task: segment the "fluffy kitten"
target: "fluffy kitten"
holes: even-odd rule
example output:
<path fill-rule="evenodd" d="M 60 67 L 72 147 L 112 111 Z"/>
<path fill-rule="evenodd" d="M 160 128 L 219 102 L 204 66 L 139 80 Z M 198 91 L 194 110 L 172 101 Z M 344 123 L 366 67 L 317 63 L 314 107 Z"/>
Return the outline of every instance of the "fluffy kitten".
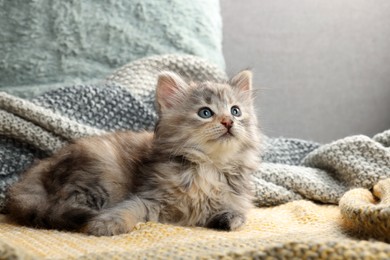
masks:
<path fill-rule="evenodd" d="M 251 84 L 252 73 L 244 70 L 225 84 L 207 82 L 199 83 L 187 83 L 175 73 L 164 72 L 159 75 L 156 91 L 156 104 L 160 118 L 154 133 L 144 132 L 120 132 L 80 139 L 63 148 L 51 157 L 43 160 L 31 167 L 9 191 L 9 198 L 7 207 L 11 217 L 22 224 L 38 227 L 79 231 L 98 236 L 119 234 L 131 231 L 138 222 L 153 221 L 190 226 L 199 226 L 222 230 L 235 230 L 244 224 L 247 210 L 252 206 L 251 186 L 249 178 L 251 172 L 257 169 L 259 161 L 258 142 L 259 133 L 252 103 Z"/>

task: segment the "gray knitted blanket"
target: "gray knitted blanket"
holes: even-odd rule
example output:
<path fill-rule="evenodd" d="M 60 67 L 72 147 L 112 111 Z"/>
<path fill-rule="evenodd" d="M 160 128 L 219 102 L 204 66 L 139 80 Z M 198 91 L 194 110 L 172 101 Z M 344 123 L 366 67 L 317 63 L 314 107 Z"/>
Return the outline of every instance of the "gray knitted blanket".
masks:
<path fill-rule="evenodd" d="M 0 209 L 4 206 L 6 190 L 34 160 L 48 156 L 72 139 L 117 130 L 128 130 L 153 129 L 156 118 L 154 107 L 154 91 L 158 70 L 172 70 L 190 79 L 199 81 L 204 80 L 220 81 L 226 78 L 225 74 L 202 59 L 192 56 L 165 55 L 146 58 L 131 63 L 121 68 L 98 85 L 86 85 L 72 86 L 51 91 L 30 100 L 22 99 L 0 92 Z M 264 162 L 254 174 L 257 206 L 271 206 L 294 200 L 306 199 L 324 203 L 337 204 L 345 192 L 356 187 L 370 188 L 381 179 L 390 177 L 390 130 L 370 138 L 362 135 L 348 137 L 329 144 L 321 145 L 317 143 L 294 139 L 264 137 L 262 158 Z"/>

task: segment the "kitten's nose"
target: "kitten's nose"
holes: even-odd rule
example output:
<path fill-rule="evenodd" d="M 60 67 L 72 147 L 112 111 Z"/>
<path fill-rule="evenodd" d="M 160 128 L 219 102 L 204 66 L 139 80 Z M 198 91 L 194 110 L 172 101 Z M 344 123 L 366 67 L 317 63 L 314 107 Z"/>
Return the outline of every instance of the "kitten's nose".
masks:
<path fill-rule="evenodd" d="M 223 125 L 228 129 L 230 129 L 232 127 L 233 123 L 234 122 L 230 119 L 223 119 L 221 122 L 222 126 Z"/>

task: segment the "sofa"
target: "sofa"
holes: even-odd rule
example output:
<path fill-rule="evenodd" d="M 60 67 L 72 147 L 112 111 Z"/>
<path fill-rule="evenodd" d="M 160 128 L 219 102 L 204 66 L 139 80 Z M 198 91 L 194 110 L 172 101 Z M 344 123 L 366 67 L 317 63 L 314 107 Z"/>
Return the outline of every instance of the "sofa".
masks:
<path fill-rule="evenodd" d="M 134 0 L 76 1 L 42 0 L 32 1 L 17 0 L 0 2 L 0 22 L 2 26 L 0 52 L 0 208 L 0 259 L 145 259 L 150 258 L 171 259 L 202 258 L 206 259 L 225 258 L 309 258 L 313 259 L 354 258 L 388 258 L 390 254 L 389 237 L 390 129 L 371 135 L 349 135 L 330 142 L 323 143 L 295 138 L 275 137 L 262 133 L 261 164 L 253 174 L 254 208 L 249 212 L 247 224 L 233 232 L 216 231 L 198 227 L 184 227 L 153 222 L 139 223 L 131 233 L 109 237 L 96 237 L 78 233 L 32 228 L 18 225 L 4 212 L 7 190 L 33 161 L 47 157 L 73 139 L 119 130 L 152 130 L 157 116 L 154 107 L 154 90 L 159 70 L 172 70 L 194 81 L 207 80 L 221 82 L 228 78 L 222 47 L 222 20 L 219 0 L 179 1 Z"/>

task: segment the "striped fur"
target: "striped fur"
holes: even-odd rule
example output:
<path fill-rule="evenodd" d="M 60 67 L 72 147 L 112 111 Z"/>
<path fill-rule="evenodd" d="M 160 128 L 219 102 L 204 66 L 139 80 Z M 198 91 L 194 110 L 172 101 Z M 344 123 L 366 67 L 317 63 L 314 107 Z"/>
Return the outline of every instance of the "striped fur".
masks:
<path fill-rule="evenodd" d="M 160 118 L 154 133 L 117 132 L 105 135 L 80 139 L 65 147 L 51 157 L 40 161 L 23 174 L 22 179 L 10 188 L 7 208 L 12 218 L 22 224 L 38 227 L 71 230 L 99 236 L 120 234 L 131 231 L 137 222 L 154 221 L 190 226 L 200 226 L 224 230 L 235 230 L 245 223 L 246 212 L 252 207 L 250 173 L 258 167 L 259 159 L 259 134 L 254 113 L 251 89 L 251 72 L 243 71 L 234 77 L 230 82 L 223 84 L 207 82 L 199 83 L 187 83 L 177 75 L 170 72 L 164 72 L 160 74 L 156 90 L 156 104 Z M 210 108 L 213 114 L 208 118 L 202 118 L 198 112 L 205 107 Z M 232 115 L 232 106 L 240 108 L 241 115 Z"/>

